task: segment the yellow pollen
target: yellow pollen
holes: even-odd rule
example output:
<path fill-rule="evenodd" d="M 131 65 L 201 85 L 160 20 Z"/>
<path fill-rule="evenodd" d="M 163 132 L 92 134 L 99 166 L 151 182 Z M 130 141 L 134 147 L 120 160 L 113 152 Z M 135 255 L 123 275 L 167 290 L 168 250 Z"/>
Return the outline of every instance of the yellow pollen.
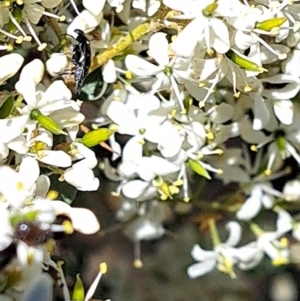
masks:
<path fill-rule="evenodd" d="M 67 234 L 72 234 L 74 231 L 74 229 L 71 223 L 71 221 L 70 223 L 67 219 L 67 221 L 64 221 L 62 225 L 64 229 L 64 232 Z"/>
<path fill-rule="evenodd" d="M 200 101 L 199 104 L 199 108 L 203 108 L 205 106 L 205 102 L 204 101 Z"/>
<path fill-rule="evenodd" d="M 177 186 L 171 185 L 169 186 L 169 190 L 172 195 L 177 194 L 181 191 L 180 190 Z"/>
<path fill-rule="evenodd" d="M 99 268 L 100 272 L 103 274 L 107 273 L 107 264 L 105 262 L 101 262 L 103 263 L 100 263 Z"/>
<path fill-rule="evenodd" d="M 214 134 L 211 132 L 210 132 L 206 134 L 207 139 L 209 140 L 213 140 L 214 138 Z"/>
<path fill-rule="evenodd" d="M 133 75 L 128 69 L 125 73 L 125 77 L 130 80 L 131 79 L 133 78 Z"/>
<path fill-rule="evenodd" d="M 53 190 L 49 190 L 46 196 L 46 198 L 51 200 L 55 200 L 57 199 L 59 195 L 58 191 Z"/>
<path fill-rule="evenodd" d="M 21 0 L 18 0 L 16 1 L 18 5 L 23 5 L 25 3 Z"/>
<path fill-rule="evenodd" d="M 174 108 L 170 113 L 172 117 L 176 117 L 175 116 L 177 112 Z"/>
<path fill-rule="evenodd" d="M 178 186 L 182 186 L 183 184 L 183 180 L 181 179 L 176 180 L 174 183 L 173 181 L 173 185 Z"/>
<path fill-rule="evenodd" d="M 190 197 L 185 197 L 183 200 L 183 202 L 188 203 L 190 202 Z"/>
<path fill-rule="evenodd" d="M 144 139 L 140 139 L 139 141 L 138 139 L 138 144 L 139 142 L 142 146 L 143 145 L 145 144 L 145 140 Z"/>
<path fill-rule="evenodd" d="M 241 92 L 240 91 L 234 94 L 234 98 L 236 98 L 236 99 L 240 97 Z"/>
<path fill-rule="evenodd" d="M 222 173 L 223 175 L 223 170 L 222 169 L 218 169 L 217 174 L 221 175 Z"/>
<path fill-rule="evenodd" d="M 169 197 L 165 194 L 164 194 L 160 196 L 160 200 L 162 201 L 166 201 L 168 198 Z"/>
<path fill-rule="evenodd" d="M 19 192 L 20 191 L 24 189 L 24 185 L 20 180 L 18 183 L 17 181 L 16 188 Z"/>
<path fill-rule="evenodd" d="M 253 145 L 250 146 L 251 151 L 257 152 L 258 151 L 257 146 Z"/>
<path fill-rule="evenodd" d="M 272 260 L 272 265 L 277 266 L 285 265 L 289 263 L 289 260 L 287 258 L 283 257 L 278 257 Z"/>
<path fill-rule="evenodd" d="M 12 45 L 13 44 L 8 44 L 7 47 L 7 51 L 12 51 L 14 49 Z"/>
<path fill-rule="evenodd" d="M 280 240 L 280 243 L 283 248 L 287 248 L 289 245 L 289 241 L 286 237 L 282 237 Z"/>
<path fill-rule="evenodd" d="M 10 7 L 10 1 L 5 1 L 4 4 L 6 7 Z"/>
<path fill-rule="evenodd" d="M 66 20 L 66 16 L 65 15 L 61 15 L 59 19 L 60 22 L 62 22 Z"/>
<path fill-rule="evenodd" d="M 133 264 L 134 268 L 139 269 L 141 269 L 143 266 L 143 262 L 139 259 L 135 259 Z"/>
<path fill-rule="evenodd" d="M 56 247 L 56 243 L 54 239 L 49 239 L 46 243 L 46 249 L 49 253 L 53 253 L 54 252 Z"/>
<path fill-rule="evenodd" d="M 271 172 L 271 170 L 270 169 L 266 169 L 264 172 L 265 177 L 266 176 L 270 176 Z"/>
<path fill-rule="evenodd" d="M 16 42 L 17 44 L 21 44 L 23 41 L 23 36 L 19 36 L 16 40 Z"/>
<path fill-rule="evenodd" d="M 251 92 L 252 90 L 252 88 L 251 87 L 247 85 L 247 86 L 244 87 L 244 92 Z"/>
<path fill-rule="evenodd" d="M 31 36 L 26 36 L 22 39 L 27 42 L 31 42 L 32 38 Z"/>
<path fill-rule="evenodd" d="M 187 109 L 183 109 L 180 113 L 180 114 L 185 115 L 187 114 Z"/>

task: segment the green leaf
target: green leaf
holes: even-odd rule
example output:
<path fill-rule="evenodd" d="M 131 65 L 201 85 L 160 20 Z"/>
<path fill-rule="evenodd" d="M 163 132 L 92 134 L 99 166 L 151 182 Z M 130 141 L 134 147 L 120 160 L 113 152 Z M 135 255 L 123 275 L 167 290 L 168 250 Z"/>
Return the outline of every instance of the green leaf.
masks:
<path fill-rule="evenodd" d="M 210 180 L 211 178 L 209 174 L 205 168 L 204 168 L 200 162 L 192 159 L 188 159 L 188 163 L 191 169 L 196 173 L 201 176 L 206 178 Z"/>
<path fill-rule="evenodd" d="M 101 96 L 105 91 L 107 87 L 107 85 L 103 80 L 102 70 L 103 69 L 99 68 L 89 74 L 85 80 L 79 96 L 79 99 L 83 101 L 94 101 L 97 99 L 94 99 L 95 97 L 100 98 Z"/>
<path fill-rule="evenodd" d="M 77 190 L 76 188 L 65 181 L 61 182 L 60 180 L 59 182 L 59 175 L 52 175 L 50 178 L 51 184 L 50 189 L 53 190 L 57 191 L 59 192 L 59 196 L 58 198 L 68 204 L 71 205 L 74 200 L 75 199 L 77 194 Z"/>

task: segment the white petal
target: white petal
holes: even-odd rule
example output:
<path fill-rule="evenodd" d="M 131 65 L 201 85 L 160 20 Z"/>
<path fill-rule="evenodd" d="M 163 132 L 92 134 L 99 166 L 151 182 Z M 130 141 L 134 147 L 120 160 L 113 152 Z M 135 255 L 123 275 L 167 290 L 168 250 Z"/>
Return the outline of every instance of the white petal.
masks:
<path fill-rule="evenodd" d="M 227 223 L 226 227 L 229 232 L 229 236 L 225 244 L 229 246 L 235 246 L 239 243 L 242 236 L 242 229 L 240 225 L 236 222 L 232 221 L 232 222 Z"/>
<path fill-rule="evenodd" d="M 40 175 L 38 179 L 37 180 L 36 185 L 36 189 L 35 193 L 37 197 L 38 196 L 45 198 L 50 187 L 50 180 L 48 176 L 44 175 Z"/>
<path fill-rule="evenodd" d="M 36 86 L 34 81 L 33 78 L 24 77 L 24 78 L 16 83 L 15 87 L 17 91 L 21 94 L 28 105 L 28 110 L 27 107 L 24 107 L 24 111 L 27 109 L 26 113 L 30 113 L 31 110 L 37 107 L 36 90 Z"/>
<path fill-rule="evenodd" d="M 215 251 L 209 251 L 203 250 L 198 244 L 194 245 L 192 249 L 191 254 L 194 260 L 198 261 L 215 260 L 217 255 Z"/>
<path fill-rule="evenodd" d="M 29 187 L 31 187 L 37 180 L 39 176 L 40 172 L 39 166 L 37 161 L 34 158 L 30 157 L 25 157 L 22 161 L 21 165 L 20 163 L 19 172 L 20 180 L 24 183 Z"/>
<path fill-rule="evenodd" d="M 137 56 L 133 55 L 127 55 L 125 61 L 126 66 L 128 70 L 129 70 L 136 75 L 142 77 L 149 76 L 157 74 L 160 70 L 163 70 L 161 68 L 152 64 Z"/>
<path fill-rule="evenodd" d="M 102 66 L 102 70 L 103 80 L 107 83 L 114 83 L 116 81 L 117 77 L 116 67 L 114 62 L 111 58 L 111 60 L 108 60 L 108 62 Z"/>
<path fill-rule="evenodd" d="M 139 180 L 134 180 L 124 184 L 122 188 L 122 191 L 125 196 L 131 199 L 135 199 L 142 195 L 142 194 L 147 188 L 149 184 L 147 182 Z"/>
<path fill-rule="evenodd" d="M 194 264 L 189 267 L 188 266 L 187 273 L 190 278 L 195 278 L 200 277 L 210 272 L 214 269 L 216 265 L 216 261 L 214 260 L 209 260 L 211 261 L 206 261 L 199 263 Z"/>
<path fill-rule="evenodd" d="M 93 14 L 95 15 L 99 15 L 102 11 L 105 4 L 105 0 L 83 0 L 83 2 L 82 3 L 85 8 Z"/>
<path fill-rule="evenodd" d="M 93 171 L 87 167 L 81 166 L 76 167 L 76 163 L 72 168 L 67 169 L 64 173 L 64 177 L 65 181 L 77 188 L 78 190 L 85 191 L 93 191 L 97 190 L 100 184 L 99 179 L 95 178 Z"/>
<path fill-rule="evenodd" d="M 219 53 L 223 54 L 227 52 L 229 50 L 230 46 L 229 33 L 227 25 L 225 25 L 223 21 L 219 19 L 215 18 L 211 18 L 210 21 L 211 28 L 214 32 L 215 36 L 213 36 L 213 42 L 212 47 Z"/>
<path fill-rule="evenodd" d="M 293 219 L 291 215 L 286 211 L 285 210 L 281 210 L 278 212 L 276 224 L 276 228 L 279 233 L 285 234 L 291 230 L 293 226 L 292 223 L 293 223 Z"/>
<path fill-rule="evenodd" d="M 36 85 L 41 82 L 42 79 L 44 75 L 44 65 L 42 61 L 38 59 L 34 59 L 33 61 L 24 66 L 20 75 L 20 81 L 24 79 L 29 78 L 33 79 L 33 80 L 35 84 Z M 60 54 L 61 56 L 63 55 L 61 54 Z"/>
<path fill-rule="evenodd" d="M 6 82 L 6 80 L 10 78 L 16 74 L 22 65 L 24 61 L 24 59 L 20 54 L 16 53 L 13 53 L 2 56 L 0 59 L 0 67 L 1 65 L 0 74 L 0 85 L 1 85 Z"/>
<path fill-rule="evenodd" d="M 69 167 L 72 163 L 71 157 L 63 151 L 57 150 L 59 151 L 46 150 L 44 151 L 38 151 L 36 159 L 46 164 L 52 165 L 60 167 Z"/>
<path fill-rule="evenodd" d="M 239 210 L 236 215 L 238 219 L 243 220 L 249 220 L 256 216 L 260 211 L 261 209 L 262 203 L 261 205 L 262 192 L 261 188 L 257 186 L 255 186 L 252 190 L 252 192 L 245 202 Z"/>
<path fill-rule="evenodd" d="M 153 57 L 160 66 L 167 66 L 169 62 L 168 51 L 168 42 L 165 33 L 160 32 L 158 33 L 153 34 L 149 40 L 149 50 L 148 52 L 151 57 Z"/>
<path fill-rule="evenodd" d="M 269 120 L 269 116 L 270 114 L 266 105 L 262 98 L 258 98 L 258 97 L 254 99 L 254 114 L 253 129 L 257 131 L 260 130 L 265 127 Z"/>
<path fill-rule="evenodd" d="M 50 57 L 46 62 L 46 68 L 49 74 L 54 77 L 58 76 L 60 73 L 64 72 L 68 65 L 68 60 L 66 55 L 61 53 L 52 53 Z"/>
<path fill-rule="evenodd" d="M 273 100 L 274 104 L 274 111 L 276 115 L 276 116 L 283 124 L 288 125 L 292 124 L 293 120 L 294 112 L 293 104 L 291 100 Z"/>
<path fill-rule="evenodd" d="M 86 235 L 93 234 L 99 231 L 100 229 L 100 225 L 96 217 L 93 212 L 87 209 L 83 208 L 72 208 L 72 209 L 69 213 L 69 217 L 71 218 L 74 229 L 79 232 Z"/>

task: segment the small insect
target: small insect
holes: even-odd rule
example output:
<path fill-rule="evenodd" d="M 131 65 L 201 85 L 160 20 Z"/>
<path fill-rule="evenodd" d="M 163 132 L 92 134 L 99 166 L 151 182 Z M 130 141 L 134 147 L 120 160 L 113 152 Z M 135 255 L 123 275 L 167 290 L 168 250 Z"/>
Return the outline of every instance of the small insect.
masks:
<path fill-rule="evenodd" d="M 77 94 L 81 94 L 80 93 L 84 80 L 86 77 L 91 64 L 91 53 L 90 42 L 83 31 L 79 29 L 75 29 L 74 31 L 77 35 L 76 40 L 79 43 L 74 46 L 72 56 L 72 61 L 74 65 L 74 66 L 71 72 L 74 76 L 77 93 Z"/>
<path fill-rule="evenodd" d="M 49 229 L 44 230 L 38 222 L 25 221 L 18 223 L 15 227 L 14 233 L 14 237 L 16 240 L 20 240 L 24 242 L 29 246 L 36 246 L 41 245 L 47 242 L 52 236 L 51 230 Z"/>

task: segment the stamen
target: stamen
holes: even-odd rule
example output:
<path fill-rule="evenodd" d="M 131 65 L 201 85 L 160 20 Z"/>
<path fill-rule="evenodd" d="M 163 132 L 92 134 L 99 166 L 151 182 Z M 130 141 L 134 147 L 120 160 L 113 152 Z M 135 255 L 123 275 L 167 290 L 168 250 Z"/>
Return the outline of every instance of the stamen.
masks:
<path fill-rule="evenodd" d="M 75 0 L 70 0 L 71 3 L 75 11 L 78 16 L 80 15 L 80 13 L 74 1 Z"/>
<path fill-rule="evenodd" d="M 14 49 L 12 45 L 10 44 L 6 44 L 8 45 L 0 45 L 0 50 L 11 51 Z"/>
<path fill-rule="evenodd" d="M 184 110 L 184 106 L 181 95 L 180 96 L 180 92 L 176 81 L 174 77 L 172 76 L 170 76 L 171 83 L 174 90 L 174 92 L 176 96 L 181 109 L 182 110 Z"/>
<path fill-rule="evenodd" d="M 16 40 L 16 43 L 21 44 L 23 41 L 23 37 L 21 36 L 16 36 L 0 28 L 0 33 L 4 34 L 6 36 L 15 40 Z"/>
<path fill-rule="evenodd" d="M 256 36 L 257 40 L 271 52 L 277 56 L 278 56 L 278 59 L 281 60 L 285 59 L 287 56 L 288 55 L 284 53 L 282 54 L 281 54 L 270 46 L 270 45 L 257 35 Z"/>
<path fill-rule="evenodd" d="M 139 269 L 143 267 L 143 263 L 141 259 L 141 246 L 139 241 L 135 243 L 134 248 L 134 261 L 133 266 L 137 269 Z"/>
<path fill-rule="evenodd" d="M 61 282 L 63 287 L 62 288 L 64 297 L 64 301 L 71 301 L 70 295 L 66 281 L 62 267 L 62 265 L 65 263 L 62 261 L 58 261 L 57 264 L 57 269 L 59 273 Z"/>
<path fill-rule="evenodd" d="M 8 11 L 9 17 L 13 24 L 14 24 L 24 37 L 24 40 L 30 42 L 32 38 L 29 36 L 27 36 L 27 35 L 23 29 L 14 17 L 10 11 Z"/>
<path fill-rule="evenodd" d="M 66 20 L 66 16 L 63 15 L 59 16 L 49 12 L 45 11 L 43 11 L 43 15 L 57 19 L 62 22 Z"/>
<path fill-rule="evenodd" d="M 37 49 L 40 51 L 44 50 L 47 46 L 47 44 L 45 43 L 41 43 L 41 42 L 35 32 L 31 24 L 26 15 L 23 16 L 23 17 L 28 28 L 32 36 L 39 46 Z"/>

